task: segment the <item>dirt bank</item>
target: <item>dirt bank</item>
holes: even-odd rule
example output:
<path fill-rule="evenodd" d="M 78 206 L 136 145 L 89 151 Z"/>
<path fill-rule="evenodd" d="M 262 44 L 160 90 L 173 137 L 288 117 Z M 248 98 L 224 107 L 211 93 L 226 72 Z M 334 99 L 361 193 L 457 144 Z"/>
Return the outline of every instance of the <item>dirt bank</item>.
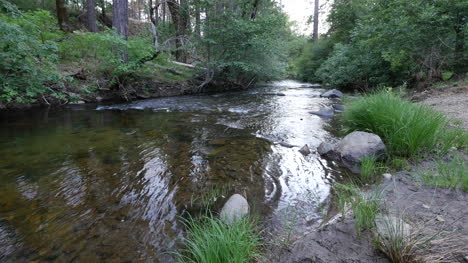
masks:
<path fill-rule="evenodd" d="M 415 93 L 411 96 L 412 100 L 423 104 L 428 105 L 436 110 L 444 113 L 455 120 L 460 120 L 462 127 L 466 130 L 468 130 L 468 113 L 467 109 L 468 105 L 468 84 L 462 82 L 457 84 L 438 85 L 424 91 Z"/>
<path fill-rule="evenodd" d="M 415 165 L 407 172 L 400 172 L 394 175 L 392 179 L 373 187 L 383 191 L 383 201 L 380 209 L 385 213 L 401 216 L 412 228 L 412 232 L 419 236 L 436 237 L 425 248 L 415 253 L 420 258 L 421 262 L 464 262 L 464 257 L 468 255 L 466 251 L 468 242 L 468 193 L 457 190 L 443 189 L 423 185 L 415 180 L 413 175 L 420 169 L 434 166 L 434 161 L 429 160 Z M 299 238 L 289 248 L 276 251 L 267 259 L 271 262 L 288 263 L 324 262 L 389 262 L 383 253 L 377 250 L 372 241 L 372 233 L 366 230 L 359 237 L 355 228 L 355 221 L 351 212 L 344 217 L 340 215 L 315 231 Z M 445 260 L 437 261 L 441 256 Z"/>

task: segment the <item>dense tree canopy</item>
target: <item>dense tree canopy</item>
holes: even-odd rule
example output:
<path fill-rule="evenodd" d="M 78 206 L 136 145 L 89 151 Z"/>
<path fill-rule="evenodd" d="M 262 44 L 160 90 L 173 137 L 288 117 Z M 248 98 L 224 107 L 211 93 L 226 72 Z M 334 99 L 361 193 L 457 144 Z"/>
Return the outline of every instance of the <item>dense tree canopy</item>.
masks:
<path fill-rule="evenodd" d="M 309 81 L 320 81 L 343 87 L 374 87 L 380 85 L 399 85 L 405 83 L 425 85 L 434 80 L 441 80 L 443 75 L 449 76 L 466 73 L 467 69 L 466 35 L 468 31 L 468 27 L 466 23 L 468 14 L 468 2 L 461 0 L 448 1 L 444 0 L 429 0 L 425 1 L 403 0 L 335 0 L 329 17 L 330 29 L 320 41 L 308 44 L 304 49 L 303 55 L 297 62 L 302 78 Z"/>

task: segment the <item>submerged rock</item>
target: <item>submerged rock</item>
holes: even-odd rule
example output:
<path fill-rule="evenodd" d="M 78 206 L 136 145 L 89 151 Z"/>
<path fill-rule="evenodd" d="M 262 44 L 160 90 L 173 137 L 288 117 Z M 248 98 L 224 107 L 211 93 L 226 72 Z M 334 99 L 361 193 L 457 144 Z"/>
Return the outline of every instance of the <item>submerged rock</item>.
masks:
<path fill-rule="evenodd" d="M 223 207 L 220 214 L 220 218 L 227 224 L 231 224 L 245 216 L 247 216 L 249 212 L 249 205 L 247 201 L 244 197 L 239 194 L 233 194 L 228 200 Z"/>
<path fill-rule="evenodd" d="M 299 148 L 299 152 L 305 156 L 309 155 L 311 152 L 307 144 L 305 145 L 300 149 Z"/>
<path fill-rule="evenodd" d="M 321 117 L 324 118 L 332 118 L 334 116 L 334 112 L 333 108 L 323 108 L 318 111 L 314 112 L 310 112 L 310 114 L 316 115 Z"/>
<path fill-rule="evenodd" d="M 344 94 L 340 91 L 336 89 L 332 89 L 334 90 L 330 90 L 325 92 L 320 95 L 320 97 L 331 98 L 341 98 L 343 95 Z"/>
<path fill-rule="evenodd" d="M 331 107 L 334 107 L 332 108 L 338 111 L 343 111 L 345 110 L 345 106 L 340 104 L 335 104 Z"/>

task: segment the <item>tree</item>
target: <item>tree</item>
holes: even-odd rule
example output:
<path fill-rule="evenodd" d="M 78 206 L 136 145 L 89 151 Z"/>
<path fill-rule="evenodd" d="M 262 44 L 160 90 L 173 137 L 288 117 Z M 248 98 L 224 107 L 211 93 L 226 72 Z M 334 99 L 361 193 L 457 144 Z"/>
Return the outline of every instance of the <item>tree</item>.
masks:
<path fill-rule="evenodd" d="M 188 26 L 189 20 L 188 6 L 186 0 L 180 0 L 180 5 L 173 1 L 166 1 L 170 11 L 172 20 L 175 26 L 176 30 L 176 34 L 175 39 L 176 49 L 175 53 L 177 61 L 186 62 L 187 60 L 186 54 L 182 47 L 184 43 L 184 39 L 186 38 L 186 31 Z"/>
<path fill-rule="evenodd" d="M 319 34 L 318 32 L 319 28 L 319 0 L 315 0 L 314 14 L 313 23 L 313 40 L 316 41 L 318 40 Z"/>
<path fill-rule="evenodd" d="M 87 0 L 87 14 L 88 30 L 91 32 L 98 32 L 98 30 L 96 20 L 96 19 L 95 0 Z"/>
<path fill-rule="evenodd" d="M 117 34 L 121 35 L 126 41 L 128 38 L 128 1 L 126 0 L 113 0 L 113 17 L 112 25 Z"/>
<path fill-rule="evenodd" d="M 62 0 L 56 0 L 56 6 L 58 23 L 61 30 L 65 32 L 70 32 L 71 30 L 69 26 L 69 21 L 66 6 L 65 8 L 64 1 Z"/>

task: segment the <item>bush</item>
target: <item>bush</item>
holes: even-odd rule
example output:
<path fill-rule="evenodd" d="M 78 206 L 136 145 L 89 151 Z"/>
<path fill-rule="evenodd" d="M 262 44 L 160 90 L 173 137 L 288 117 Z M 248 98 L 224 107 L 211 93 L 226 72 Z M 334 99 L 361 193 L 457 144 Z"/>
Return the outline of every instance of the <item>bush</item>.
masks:
<path fill-rule="evenodd" d="M 320 67 L 316 72 L 316 76 L 323 82 L 328 83 L 336 87 L 344 88 L 358 86 L 365 88 L 376 86 L 383 83 L 387 84 L 391 83 L 390 79 L 386 73 L 389 67 L 379 54 L 368 49 L 364 49 L 351 45 L 337 44 L 328 58 Z"/>
<path fill-rule="evenodd" d="M 444 150 L 450 142 L 444 139 L 448 123 L 447 119 L 441 114 L 431 109 L 426 106 L 414 104 L 402 98 L 401 96 L 390 91 L 382 90 L 365 96 L 350 102 L 342 116 L 343 123 L 348 132 L 359 130 L 360 131 L 367 131 L 379 135 L 385 143 L 390 154 L 396 156 L 412 157 L 420 153 L 434 150 L 439 143 L 443 145 Z"/>
<path fill-rule="evenodd" d="M 312 82 L 319 82 L 324 80 L 317 77 L 316 72 L 319 68 L 321 64 L 325 61 L 333 49 L 332 43 L 328 40 L 320 40 L 316 42 L 309 42 L 305 44 L 302 52 L 302 56 L 297 60 L 296 65 L 298 74 L 303 81 Z"/>
<path fill-rule="evenodd" d="M 51 30 L 44 34 L 46 28 L 53 28 L 52 24 L 53 18 L 48 12 L 42 11 L 36 11 L 13 17 L 0 14 L 0 101 L 14 101 L 22 103 L 32 102 L 39 94 L 48 93 L 56 93 L 48 87 L 52 84 L 60 82 L 61 76 L 58 72 L 55 66 L 58 60 L 56 43 L 50 40 L 58 35 Z"/>
<path fill-rule="evenodd" d="M 259 257 L 258 251 L 260 244 L 260 240 L 257 234 L 255 224 L 253 221 L 245 217 L 236 221 L 231 225 L 227 225 L 220 219 L 210 215 L 197 220 L 190 218 L 184 222 L 188 229 L 187 236 L 184 240 L 185 248 L 181 253 L 177 253 L 178 262 L 209 263 L 222 263 L 226 262 L 237 263 L 247 263 Z"/>

